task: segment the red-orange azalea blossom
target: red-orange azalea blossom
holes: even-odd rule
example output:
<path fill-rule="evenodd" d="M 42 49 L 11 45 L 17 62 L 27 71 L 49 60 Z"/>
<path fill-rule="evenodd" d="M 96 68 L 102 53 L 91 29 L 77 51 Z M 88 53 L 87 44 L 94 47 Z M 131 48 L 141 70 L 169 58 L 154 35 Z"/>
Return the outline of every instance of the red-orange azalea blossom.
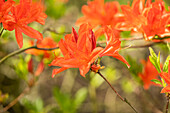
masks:
<path fill-rule="evenodd" d="M 44 21 L 47 16 L 46 15 L 43 11 L 45 10 L 40 2 L 32 2 L 32 0 L 20 0 L 19 4 L 16 5 L 12 7 L 11 12 L 11 19 L 9 20 L 5 23 L 3 25 L 4 28 L 10 31 L 15 30 L 15 34 L 17 42 L 20 48 L 23 46 L 23 37 L 22 33 L 23 33 L 32 38 L 39 39 L 37 40 L 42 40 L 43 38 L 42 34 L 38 31 L 33 29 L 34 28 L 29 27 L 28 24 L 33 22 L 34 21 L 35 21 L 41 24 L 44 24 Z"/>
<path fill-rule="evenodd" d="M 120 55 L 119 55 L 118 51 L 120 50 L 120 42 L 118 38 L 115 38 L 113 30 L 111 28 L 105 29 L 104 28 L 104 32 L 106 37 L 106 46 L 104 49 L 100 47 L 96 47 L 96 38 L 91 28 L 93 28 L 88 24 L 84 24 L 80 26 L 80 28 L 78 34 L 76 32 L 73 27 L 72 33 L 65 36 L 65 40 L 62 39 L 59 43 L 59 47 L 64 57 L 61 57 L 54 59 L 50 65 L 53 66 L 57 66 L 62 67 L 58 69 L 54 69 L 52 75 L 54 78 L 54 75 L 59 73 L 69 68 L 79 68 L 80 72 L 80 73 L 84 78 L 85 76 L 85 75 L 89 70 L 90 69 L 95 72 L 98 72 L 99 69 L 101 69 L 100 65 L 95 64 L 94 62 L 98 57 L 107 56 L 112 56 L 122 61 L 129 66 L 129 65 L 125 59 Z"/>
<path fill-rule="evenodd" d="M 41 41 L 37 41 L 36 47 L 37 46 L 39 48 L 48 48 L 46 49 L 50 48 L 48 49 L 53 48 L 57 48 L 58 46 L 58 45 L 51 37 L 47 37 L 45 38 Z M 43 56 L 43 58 L 45 58 L 49 59 L 54 58 L 51 56 L 54 56 L 53 53 L 55 50 L 50 51 L 42 50 L 34 49 L 30 49 L 26 51 L 26 53 L 31 54 L 37 56 Z M 34 42 L 32 41 L 28 42 L 31 43 L 28 45 L 33 46 L 34 44 Z"/>
<path fill-rule="evenodd" d="M 163 72 L 162 72 L 159 74 L 161 78 L 163 78 L 165 81 L 167 85 L 167 86 L 162 89 L 161 92 L 162 93 L 167 93 L 165 92 L 170 93 L 170 61 L 169 59 L 168 72 L 169 73 Z"/>
<path fill-rule="evenodd" d="M 79 68 L 80 72 L 80 73 L 84 78 L 85 76 L 85 74 L 89 71 L 91 64 L 95 61 L 102 49 L 101 47 L 96 47 L 96 39 L 94 34 L 91 28 L 92 27 L 87 24 L 82 24 L 84 25 L 81 25 L 79 30 L 78 33 L 78 35 L 73 27 L 72 32 L 73 33 L 65 35 L 65 40 L 61 39 L 59 43 L 59 48 L 60 48 L 63 55 L 63 57 L 61 57 L 54 59 L 50 65 L 53 66 L 57 66 L 61 67 L 61 68 L 53 70 L 52 77 L 57 74 L 69 68 Z"/>
<path fill-rule="evenodd" d="M 138 32 L 142 32 L 144 34 L 144 38 L 147 40 L 151 40 L 157 35 L 160 37 L 170 36 L 170 32 L 167 27 L 170 16 L 170 12 L 167 12 L 165 9 L 164 2 L 161 0 L 156 0 L 155 2 L 151 2 L 151 0 L 147 0 L 145 5 L 145 0 L 134 0 L 131 7 L 128 5 L 122 5 L 121 8 L 123 13 L 125 17 L 125 21 L 118 24 L 117 24 L 116 28 L 117 28 L 120 30 L 133 30 Z"/>
<path fill-rule="evenodd" d="M 45 66 L 44 61 L 45 59 L 50 60 L 54 58 L 55 57 L 54 54 L 55 50 L 47 51 L 47 50 L 29 49 L 31 50 L 27 50 L 26 52 L 27 54 L 31 54 L 37 56 L 41 56 L 41 60 L 39 64 L 38 65 L 37 69 L 36 70 L 34 74 L 33 67 L 33 62 L 32 57 L 28 63 L 28 71 L 36 76 L 40 75 L 41 73 L 44 69 L 44 64 Z M 57 48 L 58 46 L 58 45 L 52 38 L 48 37 L 46 39 L 45 37 L 42 41 L 38 41 L 37 43 L 37 47 L 40 48 L 44 48 L 48 49 L 53 48 Z M 34 45 L 33 41 L 30 41 L 30 45 L 32 46 Z"/>
<path fill-rule="evenodd" d="M 104 3 L 104 0 L 96 0 L 92 1 L 88 1 L 88 5 L 84 5 L 82 8 L 82 12 L 84 16 L 78 19 L 76 23 L 78 25 L 80 25 L 84 23 L 89 23 L 94 27 L 98 26 L 99 25 L 103 26 L 108 25 L 110 25 L 115 26 L 117 23 L 122 21 L 123 19 L 122 15 L 119 11 L 119 3 L 116 1 L 108 2 Z"/>
<path fill-rule="evenodd" d="M 5 2 L 5 0 L 0 0 L 0 23 L 6 23 L 11 17 L 9 13 L 11 9 L 15 2 L 13 0 L 9 0 Z"/>
<path fill-rule="evenodd" d="M 119 38 L 116 37 L 115 32 L 110 26 L 106 26 L 101 29 L 100 30 L 101 33 L 98 34 L 104 34 L 106 38 L 106 46 L 99 55 L 100 57 L 105 56 L 111 56 L 123 62 L 129 67 L 130 67 L 130 66 L 126 60 L 118 53 L 120 49 L 121 40 L 120 42 Z"/>
<path fill-rule="evenodd" d="M 144 89 L 149 89 L 150 85 L 158 85 L 153 82 L 150 80 L 157 79 L 158 79 L 158 75 L 159 75 L 158 71 L 156 69 L 150 61 L 149 58 L 147 61 L 143 60 L 142 59 L 142 63 L 144 67 L 142 73 L 140 73 L 138 74 L 141 79 L 143 82 Z"/>

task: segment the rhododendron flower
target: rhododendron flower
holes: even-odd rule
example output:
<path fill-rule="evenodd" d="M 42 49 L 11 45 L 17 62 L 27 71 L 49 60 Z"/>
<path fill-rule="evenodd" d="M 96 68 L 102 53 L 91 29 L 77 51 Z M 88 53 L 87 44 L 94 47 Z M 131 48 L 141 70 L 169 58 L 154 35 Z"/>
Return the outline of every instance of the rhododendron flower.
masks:
<path fill-rule="evenodd" d="M 121 40 L 120 42 L 119 38 L 116 37 L 115 32 L 110 26 L 107 26 L 105 27 L 100 30 L 101 34 L 104 34 L 106 38 L 106 46 L 102 52 L 101 52 L 99 56 L 101 57 L 104 56 L 111 56 L 123 62 L 129 67 L 130 67 L 130 66 L 126 60 L 118 53 L 120 49 Z"/>
<path fill-rule="evenodd" d="M 162 93 L 166 93 L 166 92 L 170 93 L 170 61 L 169 59 L 168 72 L 169 73 L 163 72 L 160 73 L 160 77 L 164 79 L 167 85 L 167 86 L 162 89 L 161 92 Z"/>
<path fill-rule="evenodd" d="M 12 7 L 11 12 L 11 19 L 9 20 L 5 23 L 3 23 L 3 27 L 8 30 L 10 31 L 15 30 L 15 34 L 17 42 L 20 48 L 23 46 L 23 38 L 22 33 L 23 33 L 32 38 L 39 39 L 37 40 L 42 40 L 43 38 L 42 34 L 38 31 L 33 29 L 34 28 L 29 27 L 28 24 L 33 22 L 34 21 L 35 21 L 41 24 L 44 24 L 44 19 L 47 17 L 45 13 L 43 13 L 44 9 L 41 3 L 39 2 L 32 2 L 32 0 L 20 0 L 19 4 L 16 4 L 18 5 Z"/>
<path fill-rule="evenodd" d="M 115 26 L 117 23 L 122 21 L 123 19 L 122 15 L 119 11 L 119 3 L 117 1 L 109 2 L 104 3 L 104 0 L 93 0 L 95 1 L 90 1 L 89 0 L 88 5 L 84 5 L 82 8 L 82 12 L 84 16 L 78 19 L 76 23 L 78 25 L 80 25 L 84 23 L 89 23 L 94 27 L 98 26 L 99 25 L 103 26 L 108 25 L 110 25 Z"/>
<path fill-rule="evenodd" d="M 13 0 L 9 0 L 5 2 L 5 0 L 0 0 L 0 23 L 5 23 L 3 22 L 9 21 L 7 20 L 11 18 L 10 17 L 9 13 L 11 9 L 15 2 Z"/>
<path fill-rule="evenodd" d="M 53 72 L 52 76 L 54 77 L 54 75 L 59 73 L 69 68 L 79 68 L 80 72 L 80 73 L 84 78 L 85 76 L 85 75 L 89 70 L 90 69 L 95 72 L 99 72 L 97 71 L 102 68 L 100 65 L 95 64 L 95 60 L 99 57 L 106 56 L 112 56 L 122 61 L 128 65 L 129 67 L 129 65 L 125 59 L 121 56 L 120 56 L 118 52 L 120 48 L 120 42 L 118 38 L 115 38 L 113 33 L 114 33 L 111 28 L 109 30 L 109 28 L 105 31 L 104 32 L 106 35 L 106 42 L 107 44 L 105 49 L 104 49 L 100 47 L 96 47 L 96 38 L 91 28 L 93 28 L 88 24 L 84 24 L 80 26 L 80 28 L 78 34 L 76 32 L 73 27 L 72 33 L 65 36 L 65 40 L 61 39 L 61 40 L 59 43 L 59 47 L 64 57 L 60 57 L 53 60 L 51 64 L 51 66 L 57 66 L 62 67 L 58 69 L 54 69 Z"/>
<path fill-rule="evenodd" d="M 150 80 L 157 79 L 159 74 L 155 67 L 154 66 L 150 61 L 148 58 L 147 61 L 143 60 L 142 59 L 142 63 L 144 67 L 142 73 L 140 73 L 138 74 L 141 79 L 143 82 L 144 89 L 149 89 L 150 85 L 158 85 L 153 82 Z"/>
<path fill-rule="evenodd" d="M 37 41 L 36 47 L 37 46 L 39 48 L 48 48 L 46 49 L 50 48 L 48 49 L 53 48 L 59 47 L 58 46 L 58 45 L 51 37 L 47 37 L 45 38 L 41 41 Z M 26 53 L 31 54 L 37 56 L 43 56 L 43 58 L 51 59 L 53 55 L 53 52 L 56 50 L 49 51 L 43 50 L 33 49 L 29 49 L 31 50 L 27 50 Z M 31 43 L 28 45 L 33 46 L 34 44 L 34 42 L 32 41 L 28 42 Z"/>
<path fill-rule="evenodd" d="M 27 54 L 31 54 L 37 56 L 41 56 L 41 60 L 35 72 L 35 74 L 33 71 L 33 64 L 32 57 L 28 63 L 28 70 L 31 74 L 32 73 L 36 76 L 37 76 L 43 71 L 45 63 L 44 65 L 44 61 L 45 59 L 50 60 L 54 58 L 55 57 L 57 56 L 54 56 L 55 52 L 54 54 L 55 50 L 48 51 L 46 50 L 31 49 L 29 49 L 31 50 L 27 50 L 26 52 Z M 56 42 L 54 42 L 54 40 L 52 38 L 48 37 L 46 39 L 45 37 L 42 41 L 38 41 L 37 43 L 37 47 L 40 48 L 45 48 L 47 49 L 50 48 L 48 49 L 53 48 L 57 48 L 58 46 Z M 34 45 L 33 41 L 30 41 L 30 46 L 33 46 Z"/>
<path fill-rule="evenodd" d="M 91 28 L 88 24 L 84 24 L 80 26 L 80 28 L 78 33 L 78 35 L 73 27 L 72 32 L 72 33 L 65 36 L 65 40 L 61 39 L 59 43 L 59 47 L 64 57 L 61 57 L 54 59 L 50 65 L 53 66 L 57 66 L 61 67 L 61 68 L 53 70 L 52 77 L 54 77 L 54 75 L 59 73 L 69 68 L 79 68 L 80 72 L 80 73 L 84 78 L 85 76 L 85 74 L 89 71 L 91 64 L 95 61 L 102 49 L 101 47 L 96 47 L 96 39 L 93 32 Z"/>
<path fill-rule="evenodd" d="M 160 37 L 170 36 L 170 32 L 167 27 L 170 16 L 170 12 L 168 12 L 165 10 L 164 3 L 162 0 L 156 0 L 155 2 L 151 2 L 151 0 L 147 0 L 146 4 L 144 4 L 145 2 L 145 0 L 134 0 L 131 7 L 128 5 L 122 5 L 121 7 L 122 11 L 125 16 L 125 21 L 118 24 L 117 25 L 116 27 L 120 30 L 133 30 L 138 32 L 142 32 L 144 34 L 144 38 L 147 40 L 151 40 L 157 35 Z"/>

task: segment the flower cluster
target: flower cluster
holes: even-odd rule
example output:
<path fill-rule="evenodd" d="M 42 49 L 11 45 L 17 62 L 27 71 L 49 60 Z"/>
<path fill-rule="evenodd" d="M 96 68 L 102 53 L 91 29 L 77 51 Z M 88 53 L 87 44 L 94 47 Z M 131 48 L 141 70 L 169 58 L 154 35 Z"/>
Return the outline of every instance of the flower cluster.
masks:
<path fill-rule="evenodd" d="M 169 94 L 170 90 L 170 61 L 169 59 L 168 72 L 163 72 L 163 71 L 159 74 L 162 79 L 163 77 L 164 81 L 165 79 L 166 85 L 161 91 L 161 93 L 165 93 L 168 92 Z"/>
<path fill-rule="evenodd" d="M 158 79 L 158 75 L 159 75 L 158 71 L 156 69 L 150 61 L 149 58 L 147 61 L 143 60 L 141 61 L 144 67 L 143 70 L 143 72 L 138 74 L 141 79 L 143 82 L 144 89 L 149 89 L 150 85 L 158 85 L 150 80 L 157 79 Z"/>
<path fill-rule="evenodd" d="M 51 64 L 49 65 L 53 66 L 57 66 L 62 67 L 58 69 L 54 69 L 53 72 L 52 76 L 54 77 L 54 75 L 59 73 L 69 68 L 79 68 L 80 72 L 80 73 L 84 78 L 85 76 L 85 75 L 90 69 L 95 72 L 97 72 L 100 68 L 100 66 L 96 65 L 94 63 L 98 57 L 107 56 L 111 56 L 118 59 L 122 61 L 129 66 L 129 65 L 125 59 L 118 53 L 120 49 L 120 43 L 121 43 L 118 38 L 116 38 L 112 29 L 108 26 L 107 28 L 103 29 L 106 39 L 106 47 L 104 48 L 100 47 L 96 47 L 96 38 L 95 34 L 92 30 L 92 26 L 88 24 L 82 24 L 79 29 L 78 34 L 77 33 L 73 27 L 72 32 L 73 33 L 65 35 L 65 40 L 61 39 L 61 40 L 59 43 L 59 47 L 63 55 L 63 57 L 59 57 L 53 60 Z M 91 67 L 92 65 L 92 69 Z"/>
<path fill-rule="evenodd" d="M 121 23 L 118 24 L 117 27 L 118 28 L 122 30 L 131 30 L 139 32 L 141 32 L 144 34 L 144 38 L 147 40 L 152 40 L 156 35 L 160 37 L 170 36 L 170 32 L 168 26 L 170 19 L 170 12 L 166 11 L 165 8 L 163 0 L 156 0 L 155 2 L 151 2 L 151 0 L 147 0 L 145 5 L 145 0 L 134 0 L 131 7 L 128 5 L 122 5 L 121 8 L 123 13 L 125 17 L 125 21 Z"/>
<path fill-rule="evenodd" d="M 5 3 L 5 0 L 0 0 L 0 21 L 3 25 L 4 29 L 8 30 L 10 31 L 15 30 L 15 34 L 17 42 L 20 48 L 22 48 L 23 44 L 23 38 L 22 33 L 23 33 L 32 38 L 34 38 L 38 40 L 42 40 L 43 38 L 42 34 L 38 31 L 33 29 L 34 28 L 29 27 L 28 24 L 33 22 L 35 21 L 41 24 L 44 24 L 45 22 L 45 18 L 47 17 L 45 13 L 44 14 L 44 9 L 42 4 L 40 3 L 42 2 L 32 2 L 32 0 L 19 0 L 21 1 L 17 4 L 12 0 L 7 0 Z"/>
<path fill-rule="evenodd" d="M 36 46 L 40 49 L 30 49 L 25 52 L 28 54 L 30 54 L 35 56 L 39 56 L 40 58 L 40 63 L 39 63 L 37 68 L 35 72 L 33 70 L 33 59 L 31 58 L 28 63 L 28 71 L 36 76 L 40 75 L 40 73 L 44 70 L 45 62 L 45 61 L 49 60 L 50 62 L 52 58 L 53 59 L 59 55 L 59 54 L 56 53 L 56 50 L 47 51 L 45 50 L 38 50 L 43 48 L 48 49 L 57 48 L 58 46 L 58 45 L 52 38 L 48 37 L 47 37 L 45 38 L 41 41 L 37 41 Z M 30 45 L 28 46 L 33 46 L 34 44 L 34 42 L 32 41 L 30 41 Z M 57 56 L 54 56 L 54 52 L 55 54 Z"/>
<path fill-rule="evenodd" d="M 170 36 L 170 29 L 169 25 L 170 21 L 170 11 L 165 10 L 165 5 L 163 1 L 164 0 L 155 0 L 155 3 L 150 0 L 144 1 L 146 0 L 133 0 L 132 6 L 128 5 L 122 5 L 120 6 L 117 1 L 112 2 L 108 2 L 104 3 L 104 0 L 95 0 L 93 1 L 88 2 L 88 5 L 84 5 L 82 8 L 82 12 L 84 16 L 78 19 L 77 22 L 78 25 L 87 22 L 93 25 L 94 27 L 99 26 L 111 25 L 113 29 L 117 29 L 119 31 L 133 31 L 143 33 L 145 40 L 151 40 L 155 39 L 155 36 L 161 38 L 163 38 L 167 36 Z M 121 7 L 122 12 L 119 11 L 119 7 Z"/>

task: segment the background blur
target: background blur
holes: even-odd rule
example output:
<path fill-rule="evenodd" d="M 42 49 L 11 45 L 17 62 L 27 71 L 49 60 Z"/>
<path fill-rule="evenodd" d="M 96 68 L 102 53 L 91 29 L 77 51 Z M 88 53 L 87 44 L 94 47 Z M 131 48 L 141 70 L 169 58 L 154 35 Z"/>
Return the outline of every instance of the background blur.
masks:
<path fill-rule="evenodd" d="M 130 107 L 125 103 L 121 101 L 102 78 L 96 74 L 92 72 L 88 73 L 85 78 L 80 75 L 78 69 L 69 69 L 57 75 L 53 78 L 51 76 L 53 67 L 49 67 L 50 60 L 45 62 L 45 68 L 39 76 L 35 77 L 30 73 L 29 73 L 27 68 L 29 61 L 32 57 L 34 62 L 33 67 L 35 71 L 38 65 L 41 60 L 41 56 L 32 56 L 29 54 L 23 53 L 8 59 L 0 65 L 0 109 L 7 105 L 16 98 L 25 90 L 23 98 L 19 99 L 16 105 L 9 109 L 7 113 L 133 113 Z M 166 100 L 165 95 L 160 93 L 162 88 L 157 86 L 151 86 L 148 91 L 143 88 L 142 82 L 138 76 L 138 73 L 142 71 L 141 59 L 147 59 L 149 55 L 149 50 L 146 46 L 146 48 L 134 48 L 124 49 L 119 52 L 130 64 L 132 68 L 129 69 L 121 62 L 111 57 L 103 57 L 101 61 L 101 65 L 106 66 L 101 72 L 110 82 L 114 87 L 122 96 L 127 98 L 132 105 L 137 109 L 139 113 L 161 113 L 165 108 Z M 45 37 L 51 37 L 57 42 L 62 38 L 64 38 L 65 32 L 71 32 L 72 27 L 78 29 L 75 23 L 78 18 L 82 16 L 81 11 L 81 6 L 87 4 L 87 0 L 68 0 L 70 1 L 62 0 L 42 0 L 45 4 L 47 17 L 45 26 L 35 23 L 29 25 L 42 32 Z M 5 31 L 0 39 L 0 58 L 5 56 L 14 51 L 19 49 L 15 39 L 14 32 Z M 161 62 L 163 63 L 168 55 L 168 48 L 164 45 L 156 45 L 152 47 L 157 53 L 161 50 Z M 139 41 L 127 41 L 122 42 L 122 46 L 125 45 L 135 45 L 147 43 L 141 40 Z M 133 0 L 117 0 L 120 4 L 124 4 L 131 3 Z M 28 47 L 28 41 L 31 39 L 24 35 L 24 47 Z M 27 82 L 33 82 L 33 85 L 29 89 L 25 89 L 31 84 Z M 122 33 L 122 37 L 127 37 L 128 33 Z M 167 4 L 170 4 L 170 0 L 165 0 Z M 59 34 L 55 33 L 58 32 Z"/>

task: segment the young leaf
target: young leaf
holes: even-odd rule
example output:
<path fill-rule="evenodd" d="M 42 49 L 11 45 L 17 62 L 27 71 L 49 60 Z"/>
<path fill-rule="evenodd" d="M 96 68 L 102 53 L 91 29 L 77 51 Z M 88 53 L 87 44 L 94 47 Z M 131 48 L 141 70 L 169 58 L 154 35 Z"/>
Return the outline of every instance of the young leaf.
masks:
<path fill-rule="evenodd" d="M 87 96 L 88 91 L 87 93 L 87 88 L 82 88 L 80 89 L 79 89 L 75 95 L 74 103 L 77 110 L 77 108 L 79 108 L 86 98 Z"/>
<path fill-rule="evenodd" d="M 158 79 L 155 79 L 151 80 L 151 81 L 157 84 L 162 85 L 161 81 L 157 80 Z"/>
<path fill-rule="evenodd" d="M 163 72 L 168 72 L 168 66 L 170 58 L 170 55 L 169 55 L 166 60 L 163 66 Z"/>
<path fill-rule="evenodd" d="M 158 58 L 157 56 L 151 47 L 149 47 L 150 54 L 149 58 L 151 62 L 155 67 L 159 73 L 161 72 L 160 63 L 160 53 L 158 54 Z"/>

